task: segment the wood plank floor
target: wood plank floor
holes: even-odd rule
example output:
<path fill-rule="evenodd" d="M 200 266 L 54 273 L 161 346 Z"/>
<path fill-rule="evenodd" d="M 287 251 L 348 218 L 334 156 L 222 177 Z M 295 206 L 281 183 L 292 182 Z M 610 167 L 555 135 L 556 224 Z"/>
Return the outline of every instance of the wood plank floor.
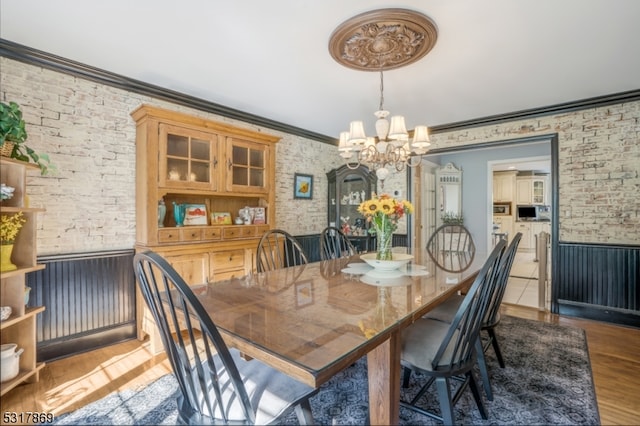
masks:
<path fill-rule="evenodd" d="M 41 373 L 39 383 L 21 385 L 1 398 L 2 412 L 25 412 L 29 411 L 53 413 L 57 416 L 76 409 L 116 391 L 139 388 L 170 372 L 170 367 L 164 355 L 152 357 L 145 348 L 147 343 L 134 340 L 48 363 Z M 640 329 L 620 327 L 598 322 L 558 316 L 521 306 L 503 304 L 503 312 L 509 315 L 582 328 L 586 331 L 588 346 L 601 421 L 605 425 L 630 425 L 640 423 Z"/>

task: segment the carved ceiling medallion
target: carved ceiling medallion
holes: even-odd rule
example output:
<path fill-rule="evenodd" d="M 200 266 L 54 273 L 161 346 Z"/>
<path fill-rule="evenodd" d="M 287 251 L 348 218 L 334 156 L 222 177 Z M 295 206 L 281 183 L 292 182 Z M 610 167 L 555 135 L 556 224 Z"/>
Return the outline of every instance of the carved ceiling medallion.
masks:
<path fill-rule="evenodd" d="M 415 11 L 404 9 L 382 9 L 364 13 L 349 19 L 337 27 L 331 35 L 329 43 L 329 51 L 333 58 L 339 63 L 350 68 L 366 71 L 378 71 L 398 68 L 412 63 L 422 58 L 433 48 L 437 39 L 437 30 L 435 24 L 427 16 Z"/>

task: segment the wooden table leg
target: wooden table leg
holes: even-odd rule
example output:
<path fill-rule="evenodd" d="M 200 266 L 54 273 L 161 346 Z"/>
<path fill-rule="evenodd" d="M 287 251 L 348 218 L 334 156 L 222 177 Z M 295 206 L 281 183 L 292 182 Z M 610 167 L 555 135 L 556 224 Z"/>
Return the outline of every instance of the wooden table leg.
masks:
<path fill-rule="evenodd" d="M 401 365 L 400 364 L 400 333 L 394 333 L 389 339 L 367 354 L 369 391 L 369 413 L 370 417 L 369 422 L 373 425 L 391 425 L 398 424 L 399 420 L 400 376 Z"/>

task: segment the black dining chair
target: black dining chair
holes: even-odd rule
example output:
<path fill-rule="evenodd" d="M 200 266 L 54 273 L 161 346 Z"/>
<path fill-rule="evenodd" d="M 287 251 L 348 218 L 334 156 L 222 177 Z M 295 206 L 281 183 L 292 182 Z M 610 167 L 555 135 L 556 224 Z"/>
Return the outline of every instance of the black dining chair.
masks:
<path fill-rule="evenodd" d="M 294 407 L 300 424 L 314 424 L 309 400 L 318 390 L 304 384 L 254 359 L 249 361 L 244 360 L 236 349 L 228 349 L 215 325 L 192 290 L 164 258 L 153 252 L 137 253 L 133 261 L 136 278 L 144 299 L 153 315 L 180 391 L 178 398 L 178 421 L 182 424 L 278 424 Z"/>
<path fill-rule="evenodd" d="M 357 253 L 357 250 L 348 238 L 339 228 L 332 226 L 328 226 L 320 233 L 320 256 L 321 260 L 327 260 L 345 257 L 349 257 Z"/>
<path fill-rule="evenodd" d="M 273 229 L 264 233 L 259 242 L 257 247 L 256 258 L 256 264 L 257 272 L 262 272 L 274 270 L 292 266 L 304 265 L 308 263 L 308 258 L 304 250 L 298 241 L 286 231 L 278 229 Z"/>
<path fill-rule="evenodd" d="M 479 337 L 478 343 L 481 350 L 478 355 L 479 367 L 483 380 L 483 386 L 488 399 L 493 401 L 493 395 L 489 378 L 487 366 L 485 361 L 484 354 L 489 347 L 493 347 L 496 357 L 501 368 L 505 368 L 505 365 L 495 331 L 495 329 L 500 322 L 500 308 L 508 282 L 509 276 L 522 235 L 519 231 L 512 239 L 503 256 L 500 262 L 498 274 L 495 281 L 496 288 L 494 296 L 490 302 L 482 324 L 481 329 L 487 332 L 488 338 L 483 345 Z M 438 306 L 426 314 L 425 317 L 449 323 L 453 321 L 455 315 L 460 305 L 465 298 L 460 295 L 454 295 Z"/>
<path fill-rule="evenodd" d="M 408 384 L 409 376 L 406 372 L 415 371 L 428 378 L 417 394 L 410 401 L 400 400 L 401 406 L 442 421 L 447 425 L 454 424 L 453 406 L 466 388 L 470 387 L 479 411 L 485 420 L 488 416 L 474 373 L 474 367 L 477 361 L 477 342 L 483 318 L 496 289 L 496 285 L 491 285 L 498 272 L 498 266 L 505 249 L 505 242 L 501 241 L 494 248 L 459 306 L 451 323 L 423 317 L 404 330 L 402 338 L 401 363 L 405 370 L 404 379 L 404 388 Z M 418 402 L 435 381 L 440 407 L 441 415 L 420 407 Z M 452 380 L 462 380 L 461 384 L 452 396 Z"/>
<path fill-rule="evenodd" d="M 466 270 L 472 263 L 475 256 L 476 250 L 475 244 L 471 235 L 467 228 L 463 225 L 444 224 L 437 228 L 430 237 L 427 243 L 426 248 L 429 255 L 440 268 L 450 272 L 460 272 Z"/>

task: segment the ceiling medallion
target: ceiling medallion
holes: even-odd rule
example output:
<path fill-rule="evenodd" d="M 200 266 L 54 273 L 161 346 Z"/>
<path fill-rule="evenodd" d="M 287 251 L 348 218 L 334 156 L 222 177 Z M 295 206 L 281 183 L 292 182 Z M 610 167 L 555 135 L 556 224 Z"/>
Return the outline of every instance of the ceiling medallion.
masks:
<path fill-rule="evenodd" d="M 379 71 L 397 68 L 410 64 L 424 57 L 435 45 L 437 38 L 437 30 L 433 21 L 425 15 L 415 11 L 404 9 L 393 8 L 366 12 L 353 17 L 339 25 L 331 35 L 329 43 L 329 50 L 332 57 L 339 63 L 350 68 L 366 71 Z"/>

